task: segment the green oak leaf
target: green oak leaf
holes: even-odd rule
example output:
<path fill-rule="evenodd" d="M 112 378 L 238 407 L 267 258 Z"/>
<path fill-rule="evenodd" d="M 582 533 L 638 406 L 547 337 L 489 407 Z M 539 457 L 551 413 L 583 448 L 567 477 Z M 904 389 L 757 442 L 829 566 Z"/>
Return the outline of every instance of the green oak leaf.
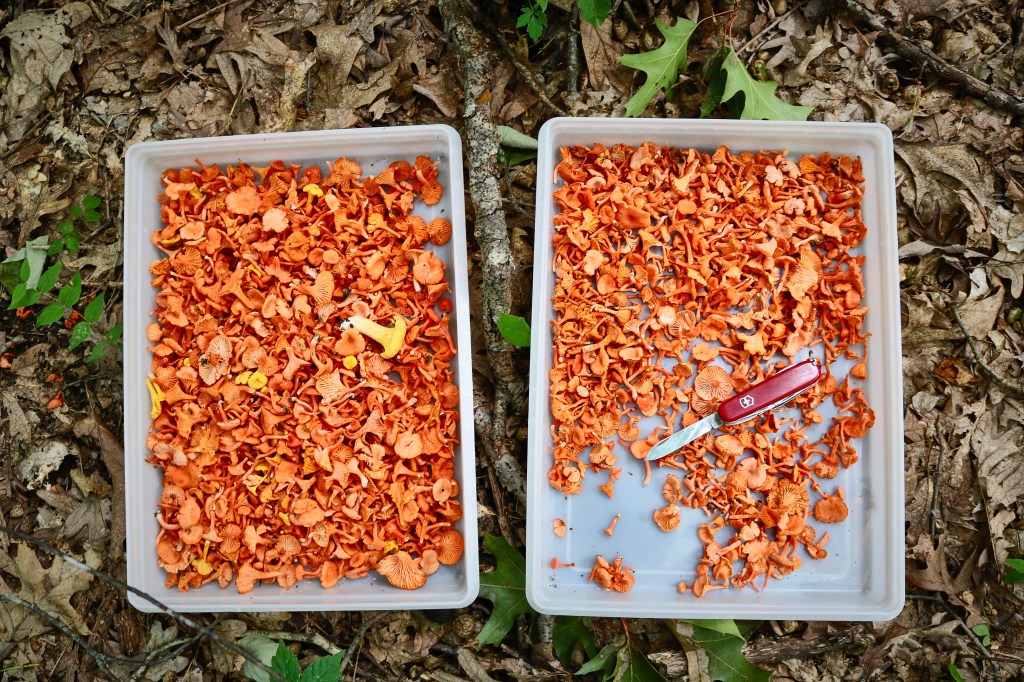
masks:
<path fill-rule="evenodd" d="M 669 682 L 666 678 L 653 666 L 644 654 L 632 646 L 628 645 L 617 651 L 616 666 L 611 682 Z"/>
<path fill-rule="evenodd" d="M 568 662 L 577 643 L 582 646 L 588 658 L 593 658 L 597 652 L 596 644 L 591 622 L 589 618 L 572 616 L 556 616 L 552 630 L 552 646 L 556 655 L 564 662 Z"/>
<path fill-rule="evenodd" d="M 499 644 L 511 628 L 517 615 L 531 611 L 525 592 L 525 559 L 503 538 L 484 533 L 484 545 L 494 556 L 496 560 L 495 569 L 488 573 L 482 573 L 480 579 L 480 596 L 492 602 L 493 606 L 491 615 L 477 637 L 478 645 Z"/>
<path fill-rule="evenodd" d="M 606 20 L 611 10 L 611 0 L 578 0 L 578 5 L 580 10 L 580 14 L 583 19 L 595 27 L 600 27 Z"/>
<path fill-rule="evenodd" d="M 599 671 L 604 671 L 603 679 L 610 678 L 615 668 L 618 652 L 625 646 L 621 643 L 611 644 L 604 646 L 599 653 L 584 664 L 575 674 L 582 675 L 593 673 Z"/>
<path fill-rule="evenodd" d="M 727 634 L 696 625 L 693 628 L 693 640 L 706 650 L 709 661 L 709 674 L 713 680 L 722 680 L 728 682 L 768 682 L 771 677 L 771 672 L 756 666 L 745 658 L 742 651 L 745 641 L 741 635 L 731 633 Z"/>
<path fill-rule="evenodd" d="M 725 73 L 725 79 L 720 101 L 727 104 L 738 118 L 745 120 L 806 120 L 814 108 L 791 105 L 778 98 L 775 93 L 778 84 L 772 81 L 759 81 L 753 78 L 739 58 L 732 47 L 724 49 L 716 58 L 706 76 L 710 78 L 712 85 L 709 89 L 709 96 L 714 96 L 715 81 L 719 73 Z"/>
<path fill-rule="evenodd" d="M 647 79 L 626 104 L 626 115 L 632 117 L 640 116 L 660 89 L 670 87 L 678 77 L 680 69 L 684 68 L 687 60 L 688 42 L 696 27 L 696 23 L 684 18 L 678 18 L 674 26 L 669 26 L 657 19 L 656 26 L 664 38 L 663 44 L 655 50 L 621 57 L 619 61 L 625 66 L 643 71 L 647 74 Z"/>

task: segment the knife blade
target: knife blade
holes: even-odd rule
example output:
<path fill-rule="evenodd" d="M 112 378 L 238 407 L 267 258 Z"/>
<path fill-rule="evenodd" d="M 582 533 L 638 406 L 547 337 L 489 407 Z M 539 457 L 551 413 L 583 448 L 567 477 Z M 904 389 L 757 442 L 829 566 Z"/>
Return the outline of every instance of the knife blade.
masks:
<path fill-rule="evenodd" d="M 661 459 L 696 439 L 722 426 L 742 423 L 783 405 L 809 389 L 817 383 L 821 375 L 820 362 L 812 358 L 789 366 L 770 377 L 723 402 L 715 413 L 663 439 L 654 445 L 645 457 L 647 461 Z"/>

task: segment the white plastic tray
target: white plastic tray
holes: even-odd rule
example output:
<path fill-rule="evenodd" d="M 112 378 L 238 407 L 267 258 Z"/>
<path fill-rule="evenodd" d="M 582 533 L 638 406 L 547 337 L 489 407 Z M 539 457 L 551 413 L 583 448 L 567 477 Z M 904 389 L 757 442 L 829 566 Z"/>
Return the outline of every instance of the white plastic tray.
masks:
<path fill-rule="evenodd" d="M 124 393 L 128 583 L 179 611 L 200 612 L 259 611 L 320 611 L 455 608 L 469 605 L 478 595 L 479 583 L 472 387 L 462 154 L 459 134 L 447 125 L 305 132 L 149 142 L 131 146 L 126 155 L 124 293 Z M 239 595 L 233 584 L 223 590 L 215 583 L 184 593 L 164 587 L 165 571 L 158 567 L 154 544 L 158 529 L 155 513 L 162 492 L 160 471 L 146 462 L 146 437 L 150 425 L 148 397 L 144 382 L 153 360 L 144 334 L 157 300 L 148 270 L 152 261 L 163 256 L 150 242 L 150 233 L 160 226 L 158 194 L 162 193 L 161 174 L 165 169 L 214 163 L 263 165 L 277 159 L 306 166 L 318 164 L 327 170 L 337 157 L 348 157 L 361 165 L 364 175 L 378 173 L 392 162 L 403 158 L 411 163 L 420 154 L 439 161 L 439 180 L 445 189 L 441 201 L 431 208 L 417 203 L 416 212 L 428 222 L 437 215 L 449 218 L 453 228 L 452 239 L 443 247 L 431 247 L 446 264 L 454 305 L 452 332 L 458 347 L 454 369 L 460 392 L 459 444 L 454 454 L 464 516 L 456 526 L 466 540 L 463 558 L 457 565 L 444 566 L 416 591 L 395 589 L 374 571 L 365 579 L 340 581 L 335 588 L 324 590 L 316 580 L 301 581 L 288 590 L 275 584 L 258 586 L 251 593 Z M 129 593 L 129 601 L 141 611 L 155 612 L 155 606 Z"/>
<path fill-rule="evenodd" d="M 541 128 L 538 160 L 528 449 L 527 600 L 538 611 L 550 614 L 666 618 L 758 618 L 832 620 L 885 620 L 897 616 L 904 603 L 904 502 L 901 338 L 892 132 L 880 124 L 695 120 L 555 118 Z M 863 269 L 868 313 L 865 324 L 871 338 L 865 396 L 877 419 L 867 436 L 854 442 L 861 461 L 824 487 L 843 485 L 851 514 L 843 524 L 814 524 L 831 533 L 827 558 L 816 562 L 805 556 L 802 568 L 758 593 L 749 588 L 710 591 L 701 599 L 675 591 L 678 580 L 692 582 L 702 549 L 695 526 L 708 520 L 702 511 L 683 508 L 681 526 L 669 534 L 659 530 L 651 519 L 653 510 L 665 504 L 660 491 L 670 469 L 653 467 L 650 485 L 643 487 L 644 467 L 622 447 L 615 446 L 619 465 L 624 467 L 611 500 L 597 488 L 608 476 L 587 474 L 582 494 L 566 497 L 548 483 L 552 447 L 548 372 L 552 363 L 553 275 L 551 268 L 554 203 L 551 193 L 562 183 L 555 173 L 562 146 L 625 143 L 633 146 L 646 142 L 711 152 L 723 144 L 732 151 L 787 150 L 794 160 L 804 153 L 861 156 L 865 181 L 863 219 L 869 230 L 857 252 L 867 256 Z M 620 554 L 636 571 L 636 585 L 627 593 L 608 592 L 586 580 L 597 553 L 610 561 Z M 555 517 L 564 519 L 570 529 L 562 540 L 551 531 Z M 602 532 L 617 512 L 622 515 L 611 538 Z M 551 558 L 576 564 L 575 568 L 550 569 Z M 663 420 L 654 418 L 640 424 L 642 436 Z M 818 410 L 830 422 L 824 406 Z M 843 372 L 849 365 L 833 365 Z"/>

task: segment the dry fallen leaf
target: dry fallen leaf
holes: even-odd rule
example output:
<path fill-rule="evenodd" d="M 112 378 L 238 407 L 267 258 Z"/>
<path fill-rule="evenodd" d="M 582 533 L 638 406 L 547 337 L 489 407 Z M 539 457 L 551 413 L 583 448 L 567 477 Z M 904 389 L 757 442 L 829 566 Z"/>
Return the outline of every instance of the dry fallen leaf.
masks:
<path fill-rule="evenodd" d="M 1024 440 L 1024 429 L 1019 426 L 1008 428 L 998 422 L 994 408 L 985 412 L 978 420 L 970 440 L 972 452 L 977 462 L 978 479 L 981 490 L 996 562 L 1003 566 L 1012 549 L 1016 554 L 1017 550 L 1004 536 L 1003 531 L 1020 517 L 1022 510 L 1020 503 L 1024 490 L 1024 455 L 1019 446 Z"/>
<path fill-rule="evenodd" d="M 21 588 L 17 596 L 36 605 L 48 613 L 56 617 L 80 634 L 87 635 L 90 631 L 81 614 L 70 602 L 74 595 L 89 586 L 93 579 L 92 575 L 69 564 L 59 557 L 54 557 L 50 568 L 44 569 L 36 556 L 35 550 L 25 543 L 19 543 L 14 558 L 0 553 L 0 571 L 13 575 L 21 582 Z M 50 630 L 50 626 L 37 616 L 15 606 L 5 605 L 0 611 L 0 625 L 7 640 L 27 639 Z M 99 556 L 87 551 L 84 563 L 98 569 Z M 0 588 L 6 591 L 12 591 L 0 576 Z"/>

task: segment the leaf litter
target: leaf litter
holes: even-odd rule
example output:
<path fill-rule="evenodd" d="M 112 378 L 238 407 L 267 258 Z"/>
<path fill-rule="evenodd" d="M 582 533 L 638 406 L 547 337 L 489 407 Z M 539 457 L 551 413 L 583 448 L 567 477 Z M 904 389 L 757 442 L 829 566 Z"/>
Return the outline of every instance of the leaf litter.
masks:
<path fill-rule="evenodd" d="M 1013 618 L 1023 596 L 1001 586 L 1001 556 L 1021 557 L 1023 501 L 1014 486 L 1021 460 L 1021 397 L 995 385 L 980 361 L 1007 380 L 1020 377 L 1024 333 L 1013 317 L 1024 294 L 1022 130 L 1011 117 L 940 82 L 920 65 L 903 60 L 866 28 L 809 2 L 779 14 L 767 8 L 748 27 L 736 21 L 730 43 L 746 68 L 761 59 L 785 102 L 814 107 L 813 120 L 881 120 L 897 137 L 902 287 L 907 317 L 904 333 L 907 424 L 907 557 L 912 593 L 942 596 L 968 624 L 991 623 L 993 654 L 1004 676 L 1017 671 L 1024 635 Z M 124 149 L 132 142 L 185 136 L 324 128 L 329 118 L 355 125 L 458 121 L 463 99 L 437 14 L 394 1 L 337 6 L 316 0 L 287 4 L 235 2 L 212 8 L 179 1 L 172 12 L 122 1 L 104 4 L 70 3 L 55 11 L 0 11 L 4 88 L 0 106 L 0 244 L 4 259 L 35 237 L 54 234 L 68 207 L 86 191 L 110 198 L 115 223 L 86 242 L 76 268 L 94 266 L 96 279 L 117 278 L 118 199 Z M 800 639 L 819 643 L 854 632 L 858 645 L 832 645 L 829 653 L 772 665 L 780 674 L 803 679 L 859 679 L 863 676 L 945 676 L 953 660 L 965 677 L 991 675 L 992 665 L 940 603 L 913 599 L 897 620 L 887 624 L 797 624 Z M 56 387 L 45 378 L 59 371 L 69 383 L 85 376 L 60 336 L 41 338 L 9 312 L 0 326 L 0 427 L 9 435 L 0 450 L 16 467 L 29 452 L 54 438 L 94 445 L 95 438 L 74 436 L 73 424 L 97 409 L 111 428 L 118 423 L 120 381 L 101 376 L 69 386 L 59 414 L 44 410 Z M 565 100 L 565 33 L 529 49 L 528 66 L 547 78 L 550 96 L 575 114 L 620 112 L 642 79 L 616 62 L 619 56 L 653 50 L 662 38 L 640 3 L 626 0 L 599 30 L 582 22 L 580 97 Z M 1019 92 L 1019 30 L 999 5 L 953 1 L 914 6 L 904 18 L 894 4 L 876 5 L 888 25 L 905 27 L 905 36 L 996 87 Z M 471 621 L 486 621 L 486 603 L 437 626 L 401 613 L 370 628 L 365 641 L 378 652 L 366 664 L 402 677 L 425 661 L 461 673 L 457 659 L 430 647 Z M 42 496 L 18 496 L 23 484 L 0 472 L 2 520 L 37 528 L 42 515 L 48 524 L 101 495 L 81 489 L 68 471 L 107 477 L 107 468 L 89 446 L 49 474 Z M 71 642 L 40 622 L 24 619 L 39 635 L 16 644 L 9 657 L 22 679 L 42 679 L 31 667 L 47 657 L 61 671 L 89 668 L 86 654 L 59 655 Z M 534 136 L 545 116 L 506 62 L 492 94 L 504 123 Z M 95 614 L 105 595 L 91 582 L 68 597 L 76 619 L 94 632 L 89 641 L 119 648 L 122 640 Z M 704 92 L 695 71 L 679 78 L 663 105 L 669 115 L 697 116 Z M 608 650 L 613 672 L 620 652 L 621 626 L 594 618 L 595 651 Z M 486 670 L 527 670 L 508 651 L 487 645 L 478 656 Z M 705 68 L 724 37 L 696 32 L 688 57 Z M 637 646 L 677 655 L 679 644 L 633 627 Z M 753 633 L 744 651 L 755 655 L 780 638 L 766 624 Z M 1 576 L 10 591 L 21 589 L 14 559 L 22 550 L 3 542 L 9 553 Z M 316 623 L 344 641 L 359 621 L 316 617 Z M 158 622 L 157 640 L 179 636 L 165 619 L 145 618 L 142 640 Z M 92 522 L 62 546 L 83 557 Z M 252 619 L 265 629 L 305 626 L 305 619 Z M 491 19 L 512 41 L 514 19 L 497 8 Z M 969 349 L 950 312 L 955 305 L 981 356 Z M 511 440 L 525 436 L 523 416 L 510 413 Z M 686 659 L 699 669 L 710 664 L 698 646 Z M 66 569 L 53 562 L 44 574 L 64 581 Z M 497 515 L 482 516 L 483 529 L 497 532 Z M 505 510 L 481 486 L 485 508 Z M 330 48 L 332 30 L 345 44 Z M 99 374 L 120 372 L 115 360 Z M 67 605 L 44 607 L 64 616 Z M 736 8 L 754 15 L 751 2 Z M 548 9 L 561 20 L 563 7 Z"/>

